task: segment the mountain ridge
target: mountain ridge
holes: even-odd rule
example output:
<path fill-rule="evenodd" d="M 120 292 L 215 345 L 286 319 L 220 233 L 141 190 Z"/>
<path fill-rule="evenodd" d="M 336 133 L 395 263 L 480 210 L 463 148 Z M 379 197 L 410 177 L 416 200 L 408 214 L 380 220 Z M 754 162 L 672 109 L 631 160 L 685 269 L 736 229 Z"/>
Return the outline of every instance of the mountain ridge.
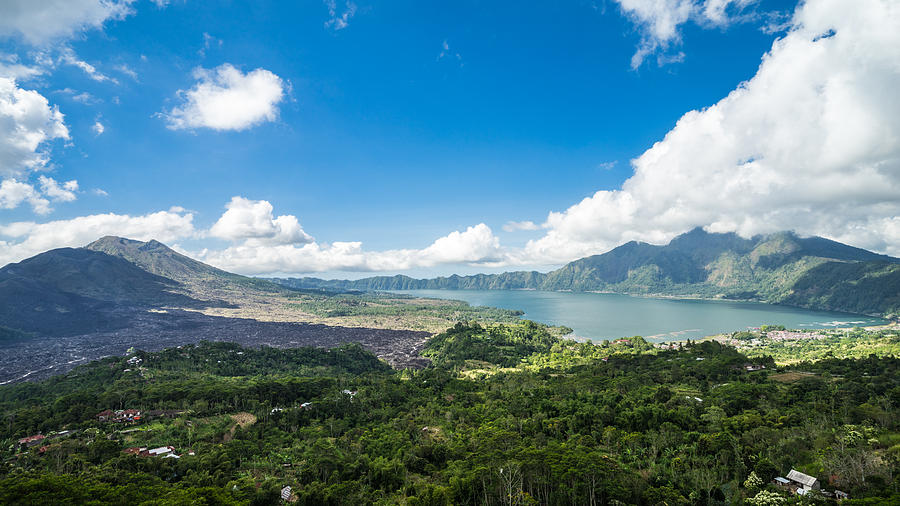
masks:
<path fill-rule="evenodd" d="M 406 276 L 379 276 L 354 280 L 324 280 L 316 278 L 271 278 L 276 282 L 293 288 L 347 290 L 468 289 L 527 289 L 561 291 L 598 291 L 631 294 L 754 300 L 808 308 L 841 311 L 882 316 L 900 315 L 900 259 L 875 253 L 820 237 L 801 237 L 790 231 L 744 238 L 732 233 L 710 233 L 699 227 L 674 238 L 665 246 L 631 241 L 604 253 L 576 260 L 548 273 L 526 271 L 417 279 Z"/>
<path fill-rule="evenodd" d="M 268 293 L 289 291 L 284 287 L 263 280 L 232 274 L 189 258 L 154 240 L 145 242 L 107 235 L 81 248 L 57 248 L 0 268 L 0 325 L 7 330 L 1 335 L 13 340 L 33 334 L 63 336 L 116 330 L 130 327 L 146 311 L 164 311 L 166 307 L 200 311 L 211 308 L 234 308 L 234 293 Z"/>

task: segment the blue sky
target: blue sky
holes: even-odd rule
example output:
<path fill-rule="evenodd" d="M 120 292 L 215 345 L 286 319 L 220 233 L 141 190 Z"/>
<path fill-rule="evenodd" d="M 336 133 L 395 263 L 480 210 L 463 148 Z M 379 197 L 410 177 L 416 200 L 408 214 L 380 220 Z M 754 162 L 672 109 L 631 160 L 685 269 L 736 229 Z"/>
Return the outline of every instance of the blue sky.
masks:
<path fill-rule="evenodd" d="M 96 13 L 97 0 L 79 0 L 63 4 L 74 12 L 53 31 L 28 16 L 29 2 L 12 1 L 22 18 L 0 24 L 0 77 L 15 78 L 15 89 L 36 92 L 65 117 L 38 128 L 45 137 L 30 155 L 43 153 L 43 162 L 26 167 L 8 159 L 3 178 L 29 186 L 48 204 L 41 210 L 20 193 L 0 198 L 0 259 L 12 262 L 40 247 L 89 243 L 92 232 L 160 238 L 191 255 L 232 270 L 254 274 L 317 272 L 327 276 L 360 276 L 375 272 L 436 274 L 548 267 L 634 239 L 660 243 L 696 225 L 746 235 L 786 228 L 824 235 L 886 252 L 896 252 L 900 235 L 894 206 L 877 215 L 859 206 L 872 198 L 861 194 L 852 212 L 828 208 L 828 193 L 763 221 L 746 210 L 701 212 L 677 194 L 657 198 L 648 190 L 625 195 L 623 185 L 637 174 L 691 172 L 681 179 L 702 178 L 704 167 L 690 167 L 697 155 L 689 151 L 655 169 L 648 150 L 669 140 L 680 118 L 718 103 L 761 71 L 761 59 L 778 41 L 808 44 L 818 36 L 796 21 L 802 14 L 828 25 L 843 22 L 837 4 L 823 0 L 798 8 L 796 2 L 720 0 L 521 2 L 272 2 L 120 1 L 117 11 Z M 782 201 L 812 174 L 794 174 L 794 160 L 778 160 L 761 178 L 755 160 L 775 160 L 780 152 L 771 140 L 753 138 L 749 154 L 723 153 L 737 179 L 748 177 L 763 199 Z M 842 159 L 835 171 L 857 170 L 862 185 L 863 163 L 880 167 L 892 185 L 897 181 L 890 151 L 877 160 Z M 617 216 L 623 195 L 642 209 L 670 201 L 647 217 Z M 77 189 L 54 199 L 40 178 L 77 182 Z M 757 188 L 753 182 L 789 173 L 797 179 L 790 186 Z M 726 139 L 761 130 L 744 123 L 721 128 Z M 785 106 L 755 119 L 756 126 L 777 124 Z M 835 223 L 814 218 L 824 212 L 849 214 L 855 221 Z M 872 17 L 884 17 L 890 2 L 868 1 Z M 246 85 L 246 92 L 214 101 L 216 93 Z M 46 134 L 50 124 L 65 126 L 68 138 Z M 701 141 L 695 140 L 665 147 L 668 154 Z M 583 198 L 596 210 L 579 218 Z M 875 203 L 896 206 L 896 200 L 887 194 Z M 827 39 L 850 38 L 852 26 Z M 228 68 L 235 80 L 228 85 L 219 71 Z M 743 114 L 739 103 L 723 124 Z M 803 58 L 785 49 L 780 59 Z M 710 179 L 723 168 L 712 160 Z M 883 118 L 864 118 L 873 129 Z M 694 197 L 716 200 L 707 190 Z M 16 64 L 33 72 L 9 70 Z M 782 91 L 760 90 L 778 98 Z"/>

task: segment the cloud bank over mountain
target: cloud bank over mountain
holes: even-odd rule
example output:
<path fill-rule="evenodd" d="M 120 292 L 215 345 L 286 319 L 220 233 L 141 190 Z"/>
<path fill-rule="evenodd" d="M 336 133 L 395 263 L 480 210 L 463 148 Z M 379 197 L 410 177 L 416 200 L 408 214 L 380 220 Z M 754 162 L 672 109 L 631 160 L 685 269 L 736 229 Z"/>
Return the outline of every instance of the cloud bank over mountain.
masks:
<path fill-rule="evenodd" d="M 764 57 L 755 76 L 706 109 L 687 112 L 666 136 L 632 162 L 634 173 L 618 190 L 600 191 L 563 211 L 549 213 L 546 220 L 547 234 L 525 246 L 525 257 L 560 262 L 604 251 L 629 239 L 660 243 L 698 225 L 715 232 L 735 231 L 744 236 L 787 229 L 826 237 L 893 255 L 900 254 L 900 105 L 895 84 L 900 81 L 900 6 L 891 1 L 871 0 L 856 2 L 851 10 L 840 0 L 817 0 L 801 4 L 791 22 L 791 28 Z"/>

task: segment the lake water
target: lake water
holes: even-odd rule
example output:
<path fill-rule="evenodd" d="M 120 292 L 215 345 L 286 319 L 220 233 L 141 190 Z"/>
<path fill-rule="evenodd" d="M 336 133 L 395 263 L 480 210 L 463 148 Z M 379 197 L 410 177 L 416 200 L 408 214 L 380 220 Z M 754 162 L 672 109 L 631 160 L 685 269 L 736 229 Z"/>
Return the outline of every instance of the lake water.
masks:
<path fill-rule="evenodd" d="M 845 313 L 817 311 L 751 302 L 667 299 L 638 297 L 616 294 L 508 290 L 406 290 L 397 292 L 432 298 L 463 300 L 473 305 L 489 306 L 525 311 L 524 318 L 552 325 L 564 325 L 573 329 L 576 338 L 598 340 L 640 335 L 649 339 L 663 341 L 702 337 L 719 333 L 742 330 L 767 324 L 784 326 L 790 329 L 809 329 L 876 325 L 886 323 L 882 319 Z"/>

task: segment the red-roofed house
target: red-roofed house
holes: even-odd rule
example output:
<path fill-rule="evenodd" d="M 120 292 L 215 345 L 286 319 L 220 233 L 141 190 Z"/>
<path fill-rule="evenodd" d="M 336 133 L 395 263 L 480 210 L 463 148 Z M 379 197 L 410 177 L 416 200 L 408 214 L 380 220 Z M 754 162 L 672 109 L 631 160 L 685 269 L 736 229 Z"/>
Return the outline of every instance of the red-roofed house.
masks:
<path fill-rule="evenodd" d="M 40 434 L 35 435 L 24 438 L 18 440 L 18 446 L 21 448 L 28 448 L 36 445 L 41 443 L 45 439 L 45 435 Z"/>

